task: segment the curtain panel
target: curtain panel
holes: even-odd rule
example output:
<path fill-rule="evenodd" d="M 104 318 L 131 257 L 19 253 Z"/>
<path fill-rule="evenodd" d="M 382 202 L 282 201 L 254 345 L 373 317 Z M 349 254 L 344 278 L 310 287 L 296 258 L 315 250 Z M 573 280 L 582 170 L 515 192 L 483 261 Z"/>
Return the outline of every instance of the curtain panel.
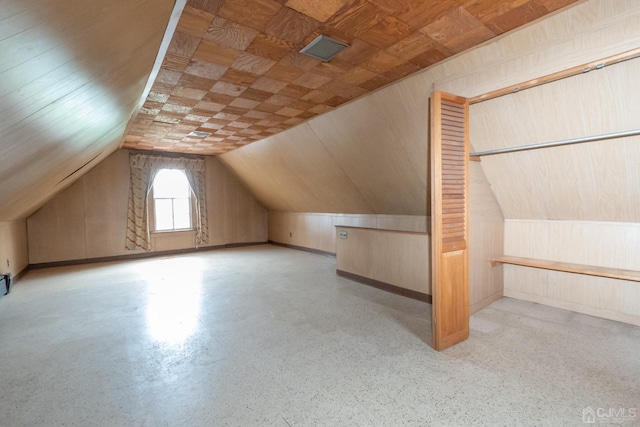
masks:
<path fill-rule="evenodd" d="M 184 171 L 196 200 L 195 221 L 196 234 L 195 243 L 196 248 L 208 242 L 208 225 L 205 194 L 205 163 L 203 158 L 164 157 L 155 155 L 130 153 L 129 159 L 130 171 L 130 180 L 125 249 L 131 250 L 142 249 L 151 251 L 151 243 L 148 216 L 149 218 L 148 196 L 155 177 L 160 169 L 179 169 Z"/>

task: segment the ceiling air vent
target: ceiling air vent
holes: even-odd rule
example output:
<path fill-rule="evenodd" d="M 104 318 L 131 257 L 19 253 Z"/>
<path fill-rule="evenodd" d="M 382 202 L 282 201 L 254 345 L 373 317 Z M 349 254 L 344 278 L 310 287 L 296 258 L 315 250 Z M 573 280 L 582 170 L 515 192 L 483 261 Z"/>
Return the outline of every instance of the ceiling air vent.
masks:
<path fill-rule="evenodd" d="M 299 52 L 308 55 L 326 62 L 333 58 L 346 48 L 349 47 L 348 45 L 324 35 L 319 35 Z"/>
<path fill-rule="evenodd" d="M 211 133 L 199 131 L 193 131 L 189 133 L 188 136 L 192 137 L 205 138 L 211 136 Z"/>

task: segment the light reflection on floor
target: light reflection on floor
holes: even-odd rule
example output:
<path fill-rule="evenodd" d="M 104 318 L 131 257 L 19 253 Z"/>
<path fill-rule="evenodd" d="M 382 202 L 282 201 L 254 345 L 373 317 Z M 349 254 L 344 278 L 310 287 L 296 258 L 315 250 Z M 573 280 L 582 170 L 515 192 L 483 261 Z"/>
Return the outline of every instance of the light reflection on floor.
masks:
<path fill-rule="evenodd" d="M 162 259 L 148 264 L 142 274 L 147 286 L 147 299 L 146 318 L 149 335 L 155 340 L 167 344 L 178 345 L 184 342 L 196 332 L 201 308 L 202 290 L 202 262 L 199 258 L 178 258 Z"/>

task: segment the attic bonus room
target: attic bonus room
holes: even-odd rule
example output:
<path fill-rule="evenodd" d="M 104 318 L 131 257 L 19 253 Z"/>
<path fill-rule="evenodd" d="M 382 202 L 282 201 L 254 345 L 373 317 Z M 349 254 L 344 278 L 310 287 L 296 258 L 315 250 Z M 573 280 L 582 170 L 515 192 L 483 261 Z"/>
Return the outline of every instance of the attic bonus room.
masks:
<path fill-rule="evenodd" d="M 589 423 L 633 425 L 640 422 L 640 136 L 640 2 L 633 0 L 175 0 L 4 0 L 0 6 L 0 422 L 8 426 L 151 426 L 482 425 L 567 426 Z"/>

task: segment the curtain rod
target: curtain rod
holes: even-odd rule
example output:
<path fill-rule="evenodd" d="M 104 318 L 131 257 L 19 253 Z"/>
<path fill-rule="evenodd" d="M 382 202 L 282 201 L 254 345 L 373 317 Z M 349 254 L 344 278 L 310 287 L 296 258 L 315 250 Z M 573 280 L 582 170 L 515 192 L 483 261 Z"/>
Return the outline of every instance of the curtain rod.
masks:
<path fill-rule="evenodd" d="M 470 153 L 469 157 L 476 157 L 499 154 L 515 152 L 551 147 L 582 143 L 590 142 L 613 139 L 632 136 L 640 135 L 640 129 L 626 131 L 592 136 L 575 138 L 557 141 L 519 146 L 496 149 L 478 152 Z"/>

